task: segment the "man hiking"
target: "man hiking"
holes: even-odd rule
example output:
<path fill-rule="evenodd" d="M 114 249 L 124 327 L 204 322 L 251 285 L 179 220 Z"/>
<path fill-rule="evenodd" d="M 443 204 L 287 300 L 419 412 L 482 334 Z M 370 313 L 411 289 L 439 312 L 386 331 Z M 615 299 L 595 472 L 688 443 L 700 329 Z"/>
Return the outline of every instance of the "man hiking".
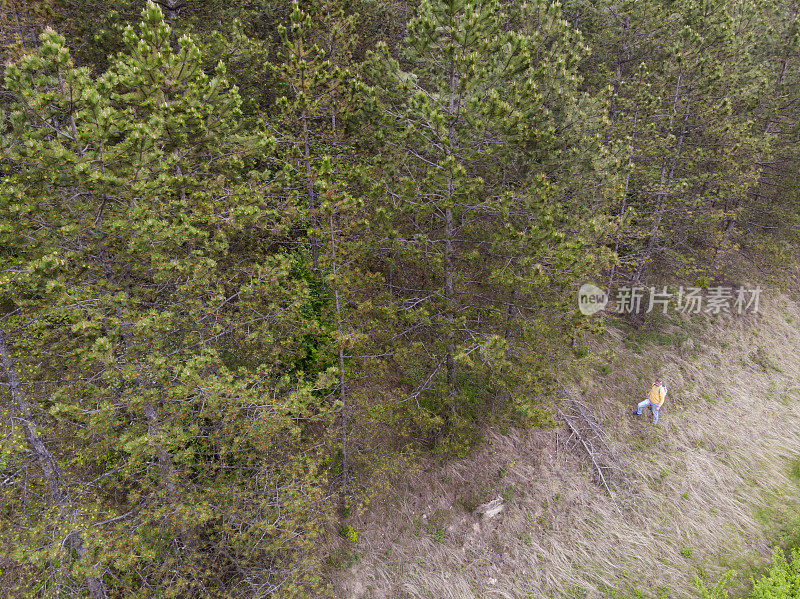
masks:
<path fill-rule="evenodd" d="M 660 378 L 656 379 L 649 392 L 648 398 L 637 404 L 637 410 L 632 413 L 635 415 L 641 415 L 644 407 L 651 406 L 652 408 L 652 420 L 653 424 L 657 424 L 660 409 L 663 404 L 667 391 Z"/>

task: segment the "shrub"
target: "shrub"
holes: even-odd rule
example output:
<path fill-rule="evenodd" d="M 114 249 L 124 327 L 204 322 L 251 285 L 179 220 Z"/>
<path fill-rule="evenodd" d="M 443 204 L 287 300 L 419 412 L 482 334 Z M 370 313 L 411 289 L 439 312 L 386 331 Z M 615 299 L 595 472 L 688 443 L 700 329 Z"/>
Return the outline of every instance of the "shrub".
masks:
<path fill-rule="evenodd" d="M 750 599 L 800 599 L 800 549 L 793 549 L 788 560 L 784 552 L 776 549 L 769 571 L 757 581 L 753 581 L 753 590 Z"/>
<path fill-rule="evenodd" d="M 357 534 L 351 525 L 343 525 L 339 531 L 340 536 L 349 541 L 353 543 L 357 542 Z"/>
<path fill-rule="evenodd" d="M 751 578 L 752 590 L 747 599 L 800 599 L 800 549 L 792 550 L 788 559 L 785 553 L 778 548 L 774 554 L 769 570 L 758 581 Z M 727 599 L 731 597 L 726 588 L 733 580 L 736 573 L 732 571 L 725 574 L 713 588 L 708 588 L 699 577 L 695 577 L 694 583 L 700 599 Z"/>

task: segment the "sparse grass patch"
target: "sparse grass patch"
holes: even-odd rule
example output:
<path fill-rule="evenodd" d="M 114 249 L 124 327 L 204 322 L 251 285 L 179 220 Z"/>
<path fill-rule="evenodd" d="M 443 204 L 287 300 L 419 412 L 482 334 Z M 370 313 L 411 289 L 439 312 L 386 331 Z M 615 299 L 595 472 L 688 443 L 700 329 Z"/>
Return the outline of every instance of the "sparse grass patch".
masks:
<path fill-rule="evenodd" d="M 728 590 L 735 580 L 736 572 L 731 571 L 723 575 L 717 583 L 710 588 L 707 586 L 707 576 L 702 572 L 694 576 L 693 581 L 694 586 L 700 599 L 727 599 L 729 596 Z"/>
<path fill-rule="evenodd" d="M 498 473 L 498 477 L 501 478 L 505 477 L 508 473 L 515 465 L 515 460 L 510 460 L 505 462 L 505 464 L 499 469 Z"/>
<path fill-rule="evenodd" d="M 433 522 L 429 522 L 426 528 L 427 532 L 435 542 L 440 543 L 444 542 L 445 538 L 445 530 L 436 526 Z"/>
<path fill-rule="evenodd" d="M 551 530 L 553 529 L 553 525 L 548 523 L 548 521 L 545 515 L 540 515 L 536 520 L 537 524 L 541 527 L 546 530 Z"/>
<path fill-rule="evenodd" d="M 774 361 L 763 347 L 759 346 L 755 351 L 750 354 L 751 360 L 759 366 L 761 367 L 762 372 L 766 372 L 773 371 L 782 373 L 783 371 Z"/>
<path fill-rule="evenodd" d="M 588 591 L 581 587 L 573 587 L 567 591 L 567 595 L 568 599 L 585 599 L 588 595 Z"/>
<path fill-rule="evenodd" d="M 490 499 L 490 489 L 485 486 L 470 486 L 465 489 L 458 499 L 458 503 L 460 503 L 466 512 L 473 513 L 477 507 Z"/>
<path fill-rule="evenodd" d="M 575 358 L 580 360 L 586 358 L 590 355 L 590 348 L 583 346 L 577 346 L 573 351 Z"/>
<path fill-rule="evenodd" d="M 800 485 L 800 457 L 796 457 L 792 462 L 789 469 L 789 473 L 792 478 Z"/>
<path fill-rule="evenodd" d="M 777 536 L 777 546 L 781 547 L 788 550 L 792 548 L 800 548 L 800 514 L 794 512 L 791 516 L 787 516 L 782 529 Z"/>
<path fill-rule="evenodd" d="M 609 599 L 646 599 L 646 594 L 642 591 L 632 587 L 624 590 L 620 589 L 613 589 L 605 587 L 607 588 L 602 588 L 603 596 Z"/>
<path fill-rule="evenodd" d="M 646 346 L 650 346 L 654 345 L 662 347 L 677 347 L 690 337 L 686 332 L 680 330 L 667 332 L 657 329 L 648 331 L 640 332 L 638 336 L 641 342 Z"/>
<path fill-rule="evenodd" d="M 656 595 L 656 599 L 669 599 L 672 595 L 672 591 L 668 586 L 661 585 L 655 589 Z"/>
<path fill-rule="evenodd" d="M 777 389 L 777 385 L 775 381 L 771 380 L 769 384 L 768 389 L 766 395 L 766 399 L 770 400 L 775 399 Z"/>
<path fill-rule="evenodd" d="M 639 354 L 643 353 L 644 349 L 643 345 L 641 340 L 637 338 L 629 338 L 625 340 L 624 344 L 626 348 L 631 350 L 636 353 Z"/>
<path fill-rule="evenodd" d="M 704 390 L 700 392 L 700 394 L 701 398 L 708 403 L 714 406 L 717 402 L 717 398 L 713 396 L 709 393 Z"/>
<path fill-rule="evenodd" d="M 340 546 L 330 552 L 324 563 L 325 568 L 334 571 L 348 568 L 360 561 L 361 555 L 354 549 L 352 545 L 348 543 Z"/>

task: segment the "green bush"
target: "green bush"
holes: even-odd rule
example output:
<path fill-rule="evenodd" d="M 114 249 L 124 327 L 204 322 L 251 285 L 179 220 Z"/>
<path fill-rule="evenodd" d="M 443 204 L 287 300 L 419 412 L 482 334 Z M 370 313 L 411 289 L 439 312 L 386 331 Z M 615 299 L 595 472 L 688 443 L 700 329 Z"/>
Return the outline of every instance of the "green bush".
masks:
<path fill-rule="evenodd" d="M 784 552 L 776 549 L 769 571 L 757 581 L 753 581 L 753 590 L 750 599 L 800 599 L 800 549 L 793 549 L 788 560 Z"/>
<path fill-rule="evenodd" d="M 357 534 L 351 525 L 346 524 L 340 527 L 339 533 L 341 537 L 353 543 L 357 542 Z"/>
<path fill-rule="evenodd" d="M 782 550 L 776 548 L 769 570 L 757 580 L 751 578 L 752 590 L 746 598 L 750 599 L 800 599 L 800 549 L 792 550 L 788 559 Z M 735 576 L 735 572 L 728 572 L 713 588 L 709 588 L 696 576 L 694 582 L 700 599 L 730 599 L 731 596 L 726 589 L 731 583 Z"/>

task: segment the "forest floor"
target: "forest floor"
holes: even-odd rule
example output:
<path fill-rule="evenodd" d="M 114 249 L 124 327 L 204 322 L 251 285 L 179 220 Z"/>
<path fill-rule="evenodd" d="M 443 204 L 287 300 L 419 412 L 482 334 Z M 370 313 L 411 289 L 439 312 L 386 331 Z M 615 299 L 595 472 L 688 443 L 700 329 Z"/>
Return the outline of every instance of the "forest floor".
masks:
<path fill-rule="evenodd" d="M 391 497 L 377 503 L 354 524 L 359 539 L 348 548 L 350 565 L 337 581 L 337 595 L 350 598 L 503 598 L 695 597 L 693 578 L 698 575 L 713 583 L 732 568 L 740 571 L 740 581 L 769 560 L 772 544 L 800 507 L 800 492 L 796 478 L 800 453 L 800 304 L 786 295 L 762 296 L 760 314 L 737 317 L 679 316 L 639 332 L 608 318 L 606 333 L 564 378 L 564 383 L 592 408 L 623 468 L 611 481 L 613 500 L 592 478 L 591 465 L 578 448 L 564 450 L 565 429 L 488 431 L 483 442 L 465 459 L 429 462 L 395 486 Z M 650 425 L 649 409 L 638 419 L 631 414 L 635 402 L 643 399 L 656 375 L 662 375 L 669 390 L 658 426 Z M 476 505 L 500 495 L 507 507 L 498 517 L 482 520 L 473 514 Z"/>

